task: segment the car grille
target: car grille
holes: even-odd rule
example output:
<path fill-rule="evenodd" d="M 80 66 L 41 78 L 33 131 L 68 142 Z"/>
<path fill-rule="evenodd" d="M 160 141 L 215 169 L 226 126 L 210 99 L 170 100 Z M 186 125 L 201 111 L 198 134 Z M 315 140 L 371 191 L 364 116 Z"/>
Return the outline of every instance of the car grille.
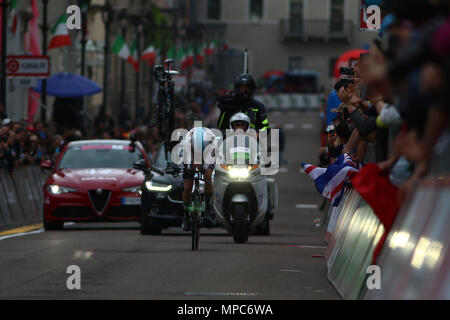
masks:
<path fill-rule="evenodd" d="M 93 217 L 94 215 L 91 208 L 87 207 L 77 206 L 63 206 L 57 208 L 53 211 L 52 216 L 60 218 L 84 218 Z"/>
<path fill-rule="evenodd" d="M 100 193 L 95 190 L 90 190 L 89 192 L 88 190 L 89 197 L 92 204 L 97 212 L 100 213 L 103 211 L 107 204 L 109 200 L 111 195 L 111 191 L 109 190 L 102 190 Z"/>

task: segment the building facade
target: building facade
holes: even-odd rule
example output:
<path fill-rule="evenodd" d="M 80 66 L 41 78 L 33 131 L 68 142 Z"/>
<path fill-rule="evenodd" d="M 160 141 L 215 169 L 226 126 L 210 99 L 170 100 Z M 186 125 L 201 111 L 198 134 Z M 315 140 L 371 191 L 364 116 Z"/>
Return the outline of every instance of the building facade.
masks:
<path fill-rule="evenodd" d="M 199 22 L 207 25 L 216 24 L 225 24 L 226 30 L 223 41 L 232 48 L 243 49 L 248 48 L 250 57 L 249 67 L 252 74 L 257 78 L 267 71 L 272 70 L 280 70 L 303 69 L 318 71 L 321 85 L 328 88 L 332 86 L 332 67 L 339 56 L 349 49 L 368 47 L 377 34 L 359 30 L 359 1 L 355 0 L 197 0 L 196 5 L 197 17 Z"/>

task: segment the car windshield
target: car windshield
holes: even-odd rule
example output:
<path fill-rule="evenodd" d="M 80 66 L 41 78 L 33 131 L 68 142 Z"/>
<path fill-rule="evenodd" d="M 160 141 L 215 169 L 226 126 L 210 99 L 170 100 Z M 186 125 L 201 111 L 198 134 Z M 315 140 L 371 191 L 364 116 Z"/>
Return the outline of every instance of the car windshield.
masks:
<path fill-rule="evenodd" d="M 121 168 L 125 169 L 132 168 L 135 161 L 144 158 L 140 150 L 136 147 L 132 153 L 130 146 L 117 144 L 119 145 L 90 145 L 70 147 L 64 154 L 59 165 L 58 169 L 71 169 L 94 168 Z"/>

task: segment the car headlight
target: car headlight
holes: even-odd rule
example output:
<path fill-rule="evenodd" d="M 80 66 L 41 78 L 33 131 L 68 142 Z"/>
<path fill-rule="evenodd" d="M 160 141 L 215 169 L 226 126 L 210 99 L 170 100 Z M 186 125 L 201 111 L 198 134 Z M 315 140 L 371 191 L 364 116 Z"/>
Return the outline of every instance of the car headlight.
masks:
<path fill-rule="evenodd" d="M 47 189 L 51 194 L 58 195 L 66 193 L 77 192 L 78 190 L 74 188 L 65 187 L 63 186 L 53 185 L 49 185 L 47 188 Z"/>
<path fill-rule="evenodd" d="M 129 187 L 122 189 L 123 192 L 132 193 L 139 193 L 139 192 L 141 188 L 140 184 L 139 186 L 135 186 Z"/>
<path fill-rule="evenodd" d="M 168 192 L 172 189 L 172 185 L 162 184 L 163 183 L 158 183 L 151 181 L 147 181 L 145 184 L 146 188 L 150 191 L 163 192 Z"/>

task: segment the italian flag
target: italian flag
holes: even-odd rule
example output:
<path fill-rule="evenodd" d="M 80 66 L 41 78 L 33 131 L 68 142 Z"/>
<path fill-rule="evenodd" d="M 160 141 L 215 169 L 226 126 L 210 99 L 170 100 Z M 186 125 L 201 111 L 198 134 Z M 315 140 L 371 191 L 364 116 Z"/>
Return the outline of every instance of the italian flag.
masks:
<path fill-rule="evenodd" d="M 177 55 L 177 59 L 180 61 L 181 65 L 181 69 L 183 70 L 187 68 L 187 55 L 185 49 L 182 47 L 181 47 L 178 52 Z"/>
<path fill-rule="evenodd" d="M 66 25 L 66 22 L 67 16 L 65 12 L 59 19 L 53 28 L 51 29 L 52 37 L 49 44 L 48 49 L 49 50 L 60 47 L 65 46 L 69 46 L 72 44 L 69 32 Z"/>
<path fill-rule="evenodd" d="M 172 46 L 167 53 L 167 59 L 171 59 L 175 60 L 175 48 L 176 47 Z"/>
<path fill-rule="evenodd" d="M 194 54 L 194 50 L 192 45 L 190 45 L 187 47 L 186 54 L 186 66 L 188 67 L 192 67 L 194 64 L 195 55 Z"/>
<path fill-rule="evenodd" d="M 201 64 L 203 64 L 206 52 L 206 44 L 203 43 L 197 52 L 196 57 L 197 62 Z"/>
<path fill-rule="evenodd" d="M 145 49 L 141 56 L 141 60 L 145 61 L 147 60 L 151 60 L 156 58 L 156 51 L 154 46 L 152 45 L 151 45 L 146 49 Z"/>
<path fill-rule="evenodd" d="M 130 63 L 131 63 L 136 72 L 139 72 L 139 62 L 137 48 L 137 44 L 136 40 L 131 44 L 130 49 L 130 53 L 132 60 Z"/>
<path fill-rule="evenodd" d="M 10 13 L 12 20 L 12 32 L 15 36 L 17 29 L 18 21 L 17 8 L 17 4 L 18 0 L 11 0 L 10 7 Z"/>
<path fill-rule="evenodd" d="M 212 55 L 217 48 L 218 48 L 219 44 L 219 40 L 217 39 L 213 41 L 209 46 L 206 51 L 207 56 L 208 55 Z"/>
<path fill-rule="evenodd" d="M 115 54 L 116 54 L 121 58 L 125 60 L 129 63 L 135 68 L 135 65 L 134 60 L 131 54 L 129 49 L 124 40 L 122 35 L 118 35 L 111 49 L 111 51 Z"/>

